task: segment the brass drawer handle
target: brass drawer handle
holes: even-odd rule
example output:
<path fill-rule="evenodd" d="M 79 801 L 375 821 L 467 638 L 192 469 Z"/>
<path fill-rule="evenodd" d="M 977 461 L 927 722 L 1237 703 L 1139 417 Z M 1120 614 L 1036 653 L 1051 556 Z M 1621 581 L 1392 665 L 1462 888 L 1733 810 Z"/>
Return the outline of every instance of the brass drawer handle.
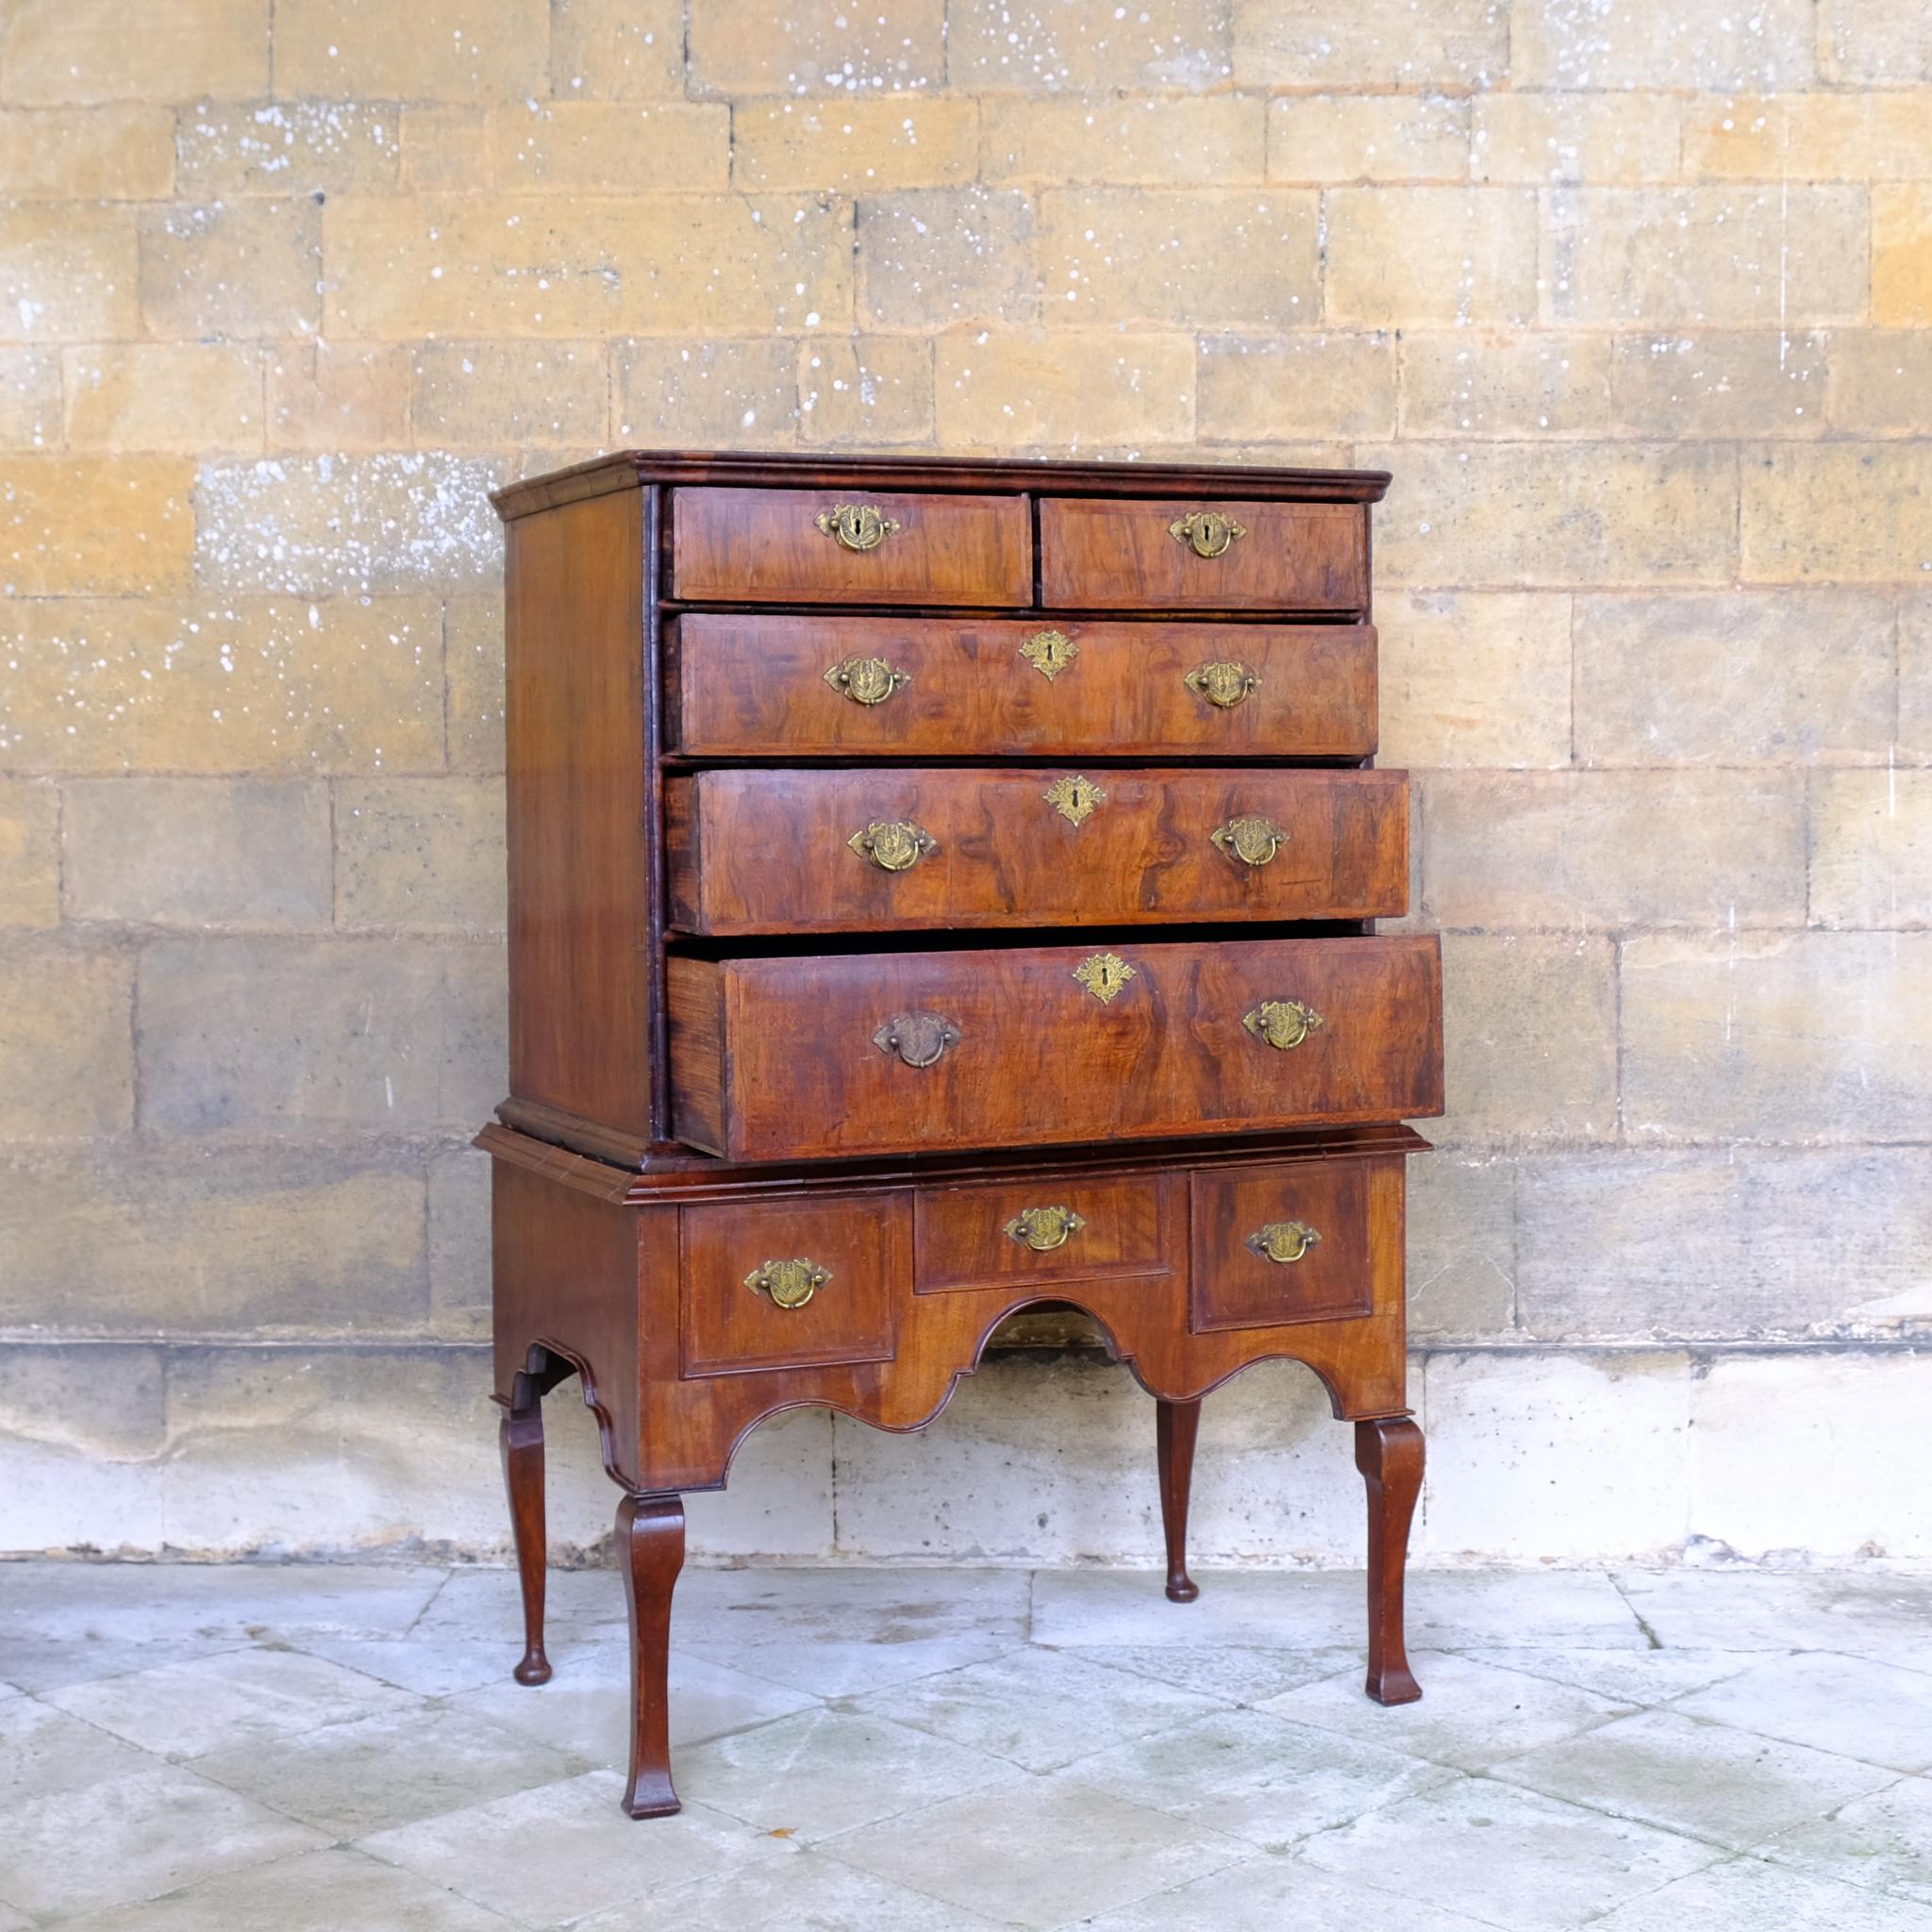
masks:
<path fill-rule="evenodd" d="M 1072 824 L 1078 826 L 1100 805 L 1106 802 L 1107 792 L 1083 774 L 1075 774 L 1058 778 L 1042 795 L 1045 801 Z"/>
<path fill-rule="evenodd" d="M 826 683 L 855 703 L 867 707 L 882 704 L 911 681 L 908 674 L 898 670 L 883 658 L 854 656 L 831 666 L 823 675 Z"/>
<path fill-rule="evenodd" d="M 744 1287 L 768 1297 L 774 1307 L 788 1310 L 800 1309 L 812 1299 L 816 1291 L 833 1279 L 831 1272 L 807 1257 L 767 1260 L 744 1277 Z"/>
<path fill-rule="evenodd" d="M 1256 1254 L 1272 1262 L 1286 1265 L 1298 1261 L 1322 1240 L 1319 1231 L 1300 1221 L 1266 1224 L 1249 1236 L 1245 1244 Z"/>
<path fill-rule="evenodd" d="M 952 1022 L 935 1013 L 895 1013 L 873 1034 L 873 1042 L 881 1052 L 897 1055 L 907 1066 L 917 1068 L 929 1067 L 962 1038 L 960 1029 Z"/>
<path fill-rule="evenodd" d="M 1224 854 L 1246 866 L 1257 868 L 1271 863 L 1289 836 L 1285 831 L 1265 818 L 1246 816 L 1231 820 L 1209 835 L 1212 843 Z"/>
<path fill-rule="evenodd" d="M 1049 628 L 1036 632 L 1019 646 L 1020 655 L 1051 682 L 1078 654 L 1078 648 L 1063 631 Z"/>
<path fill-rule="evenodd" d="M 1168 529 L 1174 540 L 1190 547 L 1197 557 L 1210 559 L 1224 555 L 1235 541 L 1248 534 L 1245 527 L 1220 511 L 1195 510 L 1171 524 Z"/>
<path fill-rule="evenodd" d="M 1083 1217 L 1062 1206 L 1029 1208 L 1023 1210 L 1005 1224 L 1005 1234 L 1035 1252 L 1048 1252 L 1061 1247 L 1073 1234 L 1079 1232 L 1086 1224 Z"/>
<path fill-rule="evenodd" d="M 1297 1000 L 1265 1000 L 1242 1018 L 1242 1025 L 1270 1046 L 1284 1051 L 1298 1047 L 1315 1031 L 1326 1025 L 1323 1017 L 1311 1008 Z"/>
<path fill-rule="evenodd" d="M 812 521 L 820 531 L 834 538 L 841 545 L 854 552 L 865 552 L 875 548 L 902 527 L 899 522 L 885 515 L 877 506 L 841 504 L 817 515 Z"/>
<path fill-rule="evenodd" d="M 916 824 L 908 822 L 874 822 L 846 841 L 850 849 L 883 871 L 896 873 L 907 871 L 938 848 L 938 841 Z"/>
<path fill-rule="evenodd" d="M 1231 708 L 1240 705 L 1257 688 L 1260 681 L 1258 675 L 1243 662 L 1218 660 L 1206 663 L 1184 675 L 1183 682 L 1198 695 L 1219 708 Z"/>

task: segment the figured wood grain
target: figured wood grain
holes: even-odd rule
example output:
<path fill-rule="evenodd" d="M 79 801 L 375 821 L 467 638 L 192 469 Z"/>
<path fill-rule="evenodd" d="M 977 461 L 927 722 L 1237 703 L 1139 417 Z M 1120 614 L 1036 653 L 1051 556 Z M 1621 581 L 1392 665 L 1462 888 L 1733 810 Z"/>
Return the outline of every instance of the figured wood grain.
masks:
<path fill-rule="evenodd" d="M 822 1193 L 789 1202 L 687 1207 L 681 1210 L 684 1374 L 705 1374 L 838 1361 L 886 1360 L 892 1356 L 895 1311 L 909 1287 L 911 1199 L 908 1191 L 857 1197 Z M 746 1276 L 769 1261 L 807 1258 L 828 1270 L 831 1276 L 803 1307 L 785 1308 L 745 1285 Z"/>
<path fill-rule="evenodd" d="M 1113 498 L 1042 498 L 1039 507 L 1042 605 L 1078 609 L 1149 608 L 1357 610 L 1368 605 L 1367 515 L 1361 507 L 1220 500 L 1210 507 L 1237 520 L 1247 531 L 1220 557 L 1204 558 L 1171 534 L 1170 525 L 1210 504 L 1208 498 L 1141 501 Z"/>
<path fill-rule="evenodd" d="M 1375 631 L 1365 625 L 1302 625 L 1099 621 L 1042 616 L 1023 620 L 688 612 L 666 624 L 667 731 L 672 749 L 691 757 L 1101 756 L 1357 758 L 1372 754 L 1376 742 Z M 824 681 L 824 672 L 853 657 L 883 659 L 908 678 L 885 703 L 859 705 Z M 1256 675 L 1255 689 L 1237 705 L 1222 708 L 1186 684 L 1187 674 L 1214 661 L 1238 661 Z M 1076 655 L 1049 680 L 1022 654 L 1022 646 L 1046 629 L 1061 631 Z"/>
<path fill-rule="evenodd" d="M 1147 923 L 1181 920 L 1331 920 L 1401 916 L 1407 907 L 1407 774 L 1394 772 L 1096 768 L 1091 776 L 1106 799 L 1074 825 L 1043 794 L 1063 773 L 1023 768 L 971 771 L 895 768 L 868 771 L 734 770 L 670 777 L 665 791 L 671 923 L 691 933 L 716 935 Z M 851 848 L 850 840 L 876 822 L 914 823 L 938 844 L 904 871 L 886 871 Z M 1273 858 L 1251 866 L 1214 843 L 1212 834 L 1241 817 L 1265 818 L 1284 835 Z"/>
<path fill-rule="evenodd" d="M 1089 948 L 1031 948 L 674 960 L 670 995 L 675 1091 L 692 1096 L 674 1117 L 678 1137 L 732 1159 L 808 1158 L 950 1145 L 1015 1144 L 1425 1116 L 1441 1110 L 1441 952 L 1433 936 L 1164 945 L 1120 940 L 1108 948 L 1133 967 L 1133 978 L 1107 1004 L 1074 978 Z M 898 1012 L 941 1014 L 959 1029 L 961 1040 L 933 1065 L 916 1069 L 874 1044 L 874 1032 Z M 1242 1017 L 1266 999 L 1309 1004 L 1326 1022 L 1301 1047 L 1278 1052 L 1243 1027 Z M 719 1024 L 723 1051 L 676 1066 L 695 1025 Z M 698 1066 L 720 1071 L 716 1094 L 696 1091 Z M 708 975 L 723 988 L 692 998 Z"/>
<path fill-rule="evenodd" d="M 599 497 L 514 523 L 508 533 L 506 708 L 511 1086 L 516 1093 L 628 1131 L 650 1129 L 649 869 L 643 836 L 650 788 L 644 747 L 642 522 L 640 497 L 633 493 Z"/>
<path fill-rule="evenodd" d="M 1185 1206 L 1179 1175 L 1070 1177 L 1052 1181 L 921 1189 L 914 1202 L 914 1288 L 923 1294 L 1035 1284 L 1043 1288 L 1106 1276 L 1171 1276 L 1183 1264 Z M 1011 1234 L 1008 1226 L 1030 1208 L 1066 1208 L 1084 1223 L 1058 1247 L 1039 1251 Z M 1151 1286 L 1165 1291 L 1163 1278 Z"/>
<path fill-rule="evenodd" d="M 1309 1161 L 1231 1173 L 1195 1173 L 1191 1179 L 1191 1324 L 1198 1331 L 1244 1328 L 1304 1321 L 1338 1319 L 1369 1312 L 1371 1285 L 1377 1272 L 1372 1243 L 1394 1244 L 1378 1258 L 1400 1267 L 1402 1257 L 1401 1189 L 1363 1161 Z M 1270 1224 L 1296 1222 L 1313 1229 L 1319 1240 L 1295 1261 L 1274 1262 L 1248 1246 L 1249 1237 Z M 1371 1174 L 1384 1183 L 1372 1204 Z"/>
<path fill-rule="evenodd" d="M 680 599 L 868 604 L 896 602 L 1008 606 L 1031 602 L 1032 543 L 1028 503 L 1024 496 L 925 495 L 896 491 L 677 489 L 672 492 L 673 593 Z M 841 502 L 858 499 L 874 506 L 900 527 L 872 549 L 855 552 L 815 526 L 814 518 Z"/>

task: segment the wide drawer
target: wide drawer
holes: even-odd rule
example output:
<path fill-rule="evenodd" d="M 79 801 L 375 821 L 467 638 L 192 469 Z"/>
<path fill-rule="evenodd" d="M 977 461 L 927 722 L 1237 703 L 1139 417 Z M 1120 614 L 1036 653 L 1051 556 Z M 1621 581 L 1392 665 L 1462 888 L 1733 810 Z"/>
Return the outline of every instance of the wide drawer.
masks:
<path fill-rule="evenodd" d="M 1028 769 L 727 770 L 674 777 L 665 788 L 671 916 L 675 927 L 703 935 L 1254 919 L 1294 921 L 1400 916 L 1406 908 L 1408 863 L 1407 775 L 1398 772 L 1190 769 L 1122 770 L 1095 767 L 1091 773 Z"/>
<path fill-rule="evenodd" d="M 1042 500 L 1040 507 L 1041 602 L 1075 609 L 1178 608 L 1313 610 L 1365 608 L 1368 599 L 1367 509 L 1359 505 L 1234 501 L 1202 502 L 1070 498 Z"/>
<path fill-rule="evenodd" d="M 1371 626 L 891 618 L 708 612 L 673 618 L 666 629 L 668 748 L 687 755 L 733 757 L 1091 755 L 1357 758 L 1372 755 L 1376 743 L 1376 635 Z"/>
<path fill-rule="evenodd" d="M 1400 1120 L 1441 1111 L 1441 962 L 1433 936 L 1144 945 L 1122 938 L 1111 945 L 707 959 L 674 954 L 668 961 L 672 1110 L 676 1138 L 728 1158 L 761 1159 L 1059 1142 Z"/>
<path fill-rule="evenodd" d="M 1185 1213 L 1184 1180 L 1177 1174 L 1079 1175 L 918 1190 L 914 1206 L 914 1278 L 921 1294 L 1124 1277 L 1167 1277 L 1176 1270 L 1184 1241 Z"/>
<path fill-rule="evenodd" d="M 1402 1253 L 1401 1179 L 1383 1163 L 1340 1159 L 1193 1174 L 1190 1176 L 1191 1243 L 1190 1325 L 1195 1332 L 1364 1317 L 1372 1312 L 1376 1257 L 1372 1241 L 1393 1242 L 1393 1255 Z"/>
<path fill-rule="evenodd" d="M 672 492 L 673 594 L 682 600 L 824 603 L 1017 606 L 1032 602 L 1032 561 L 1029 508 L 1025 497 L 692 488 Z"/>
<path fill-rule="evenodd" d="M 891 1358 L 897 1309 L 909 1279 L 910 1200 L 903 1191 L 873 1195 L 817 1195 L 808 1200 L 689 1206 L 680 1210 L 683 1373 L 689 1375 Z"/>

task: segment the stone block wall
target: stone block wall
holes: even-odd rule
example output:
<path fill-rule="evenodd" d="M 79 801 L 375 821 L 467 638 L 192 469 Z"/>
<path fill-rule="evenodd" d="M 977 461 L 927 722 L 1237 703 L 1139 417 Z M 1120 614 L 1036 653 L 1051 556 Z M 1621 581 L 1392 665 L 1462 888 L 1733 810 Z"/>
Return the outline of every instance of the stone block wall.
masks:
<path fill-rule="evenodd" d="M 1416 773 L 1416 924 L 1446 932 L 1451 1112 L 1415 1179 L 1415 1386 L 1435 1457 L 1421 1546 L 1435 1558 L 1931 1557 L 1932 1311 L 1932 12 L 1904 0 L 12 0 L 0 14 L 0 1546 L 156 1554 L 501 1548 L 485 1377 L 484 1174 L 466 1141 L 504 1087 L 499 542 L 490 486 L 623 444 L 1173 458 L 1389 467 L 1397 478 L 1377 525 L 1386 762 Z M 801 1415 L 760 1433 L 694 1526 L 713 1554 L 1151 1561 L 1152 1415 L 1125 1377 L 1087 1357 L 1029 1355 L 990 1363 L 923 1441 Z M 1259 1369 L 1208 1405 L 1198 1517 L 1203 1561 L 1349 1560 L 1359 1547 L 1355 1474 L 1306 1374 Z M 609 1518 L 585 1418 L 558 1411 L 558 1542 L 593 1545 Z"/>

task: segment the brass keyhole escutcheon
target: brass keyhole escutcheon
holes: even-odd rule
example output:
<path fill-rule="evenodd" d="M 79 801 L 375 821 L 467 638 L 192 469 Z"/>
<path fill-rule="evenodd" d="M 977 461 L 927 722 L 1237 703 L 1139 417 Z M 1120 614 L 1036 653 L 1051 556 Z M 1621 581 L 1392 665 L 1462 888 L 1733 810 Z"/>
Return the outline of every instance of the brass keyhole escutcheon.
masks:
<path fill-rule="evenodd" d="M 1298 1261 L 1322 1240 L 1319 1232 L 1302 1221 L 1265 1224 L 1247 1238 L 1246 1244 L 1256 1254 L 1274 1263 L 1285 1265 Z"/>
<path fill-rule="evenodd" d="M 1045 629 L 1035 633 L 1019 646 L 1020 655 L 1051 682 L 1078 654 L 1078 647 L 1065 633 L 1058 629 Z"/>
<path fill-rule="evenodd" d="M 1176 541 L 1185 544 L 1198 557 L 1209 559 L 1224 555 L 1234 541 L 1247 535 L 1247 528 L 1222 512 L 1197 509 L 1169 525 L 1170 533 Z"/>
<path fill-rule="evenodd" d="M 1109 1003 L 1136 974 L 1136 970 L 1112 951 L 1093 954 L 1074 970 L 1071 975 L 1104 1005 Z"/>
<path fill-rule="evenodd" d="M 895 1054 L 908 1068 L 923 1069 L 936 1063 L 946 1051 L 963 1038 L 960 1029 L 949 1020 L 938 1014 L 903 1012 L 893 1015 L 872 1035 L 874 1045 L 886 1054 Z"/>
<path fill-rule="evenodd" d="M 812 1299 L 815 1293 L 833 1279 L 831 1272 L 807 1257 L 768 1260 L 746 1275 L 743 1286 L 769 1298 L 774 1307 L 791 1311 L 801 1308 Z"/>
<path fill-rule="evenodd" d="M 884 658 L 851 657 L 828 668 L 824 674 L 824 681 L 855 703 L 867 707 L 883 704 L 899 689 L 911 681 L 909 675 L 898 670 Z"/>
<path fill-rule="evenodd" d="M 1073 825 L 1079 826 L 1099 805 L 1106 803 L 1107 793 L 1083 774 L 1074 774 L 1057 779 L 1042 795 L 1045 801 Z"/>
<path fill-rule="evenodd" d="M 1231 708 L 1242 703 L 1258 686 L 1259 675 L 1242 662 L 1212 661 L 1199 666 L 1185 675 L 1183 680 L 1190 689 L 1218 708 Z"/>
<path fill-rule="evenodd" d="M 1209 835 L 1211 841 L 1219 850 L 1246 866 L 1258 868 L 1272 862 L 1288 834 L 1264 817 L 1245 816 L 1231 820 Z"/>
<path fill-rule="evenodd" d="M 874 822 L 846 841 L 850 849 L 883 871 L 896 873 L 908 870 L 922 858 L 937 849 L 938 841 L 913 822 Z"/>
<path fill-rule="evenodd" d="M 1083 1216 L 1062 1206 L 1026 1208 L 1008 1222 L 1004 1230 L 1008 1237 L 1036 1252 L 1048 1252 L 1058 1248 L 1086 1225 Z"/>
<path fill-rule="evenodd" d="M 812 521 L 820 531 L 834 538 L 841 545 L 853 552 L 865 552 L 874 549 L 902 527 L 899 522 L 885 515 L 877 506 L 841 504 L 817 515 Z"/>
<path fill-rule="evenodd" d="M 1315 1031 L 1324 1027 L 1325 1023 L 1320 1014 L 1302 1002 L 1293 1000 L 1266 1000 L 1243 1017 L 1242 1025 L 1273 1048 L 1285 1051 L 1298 1047 Z"/>

